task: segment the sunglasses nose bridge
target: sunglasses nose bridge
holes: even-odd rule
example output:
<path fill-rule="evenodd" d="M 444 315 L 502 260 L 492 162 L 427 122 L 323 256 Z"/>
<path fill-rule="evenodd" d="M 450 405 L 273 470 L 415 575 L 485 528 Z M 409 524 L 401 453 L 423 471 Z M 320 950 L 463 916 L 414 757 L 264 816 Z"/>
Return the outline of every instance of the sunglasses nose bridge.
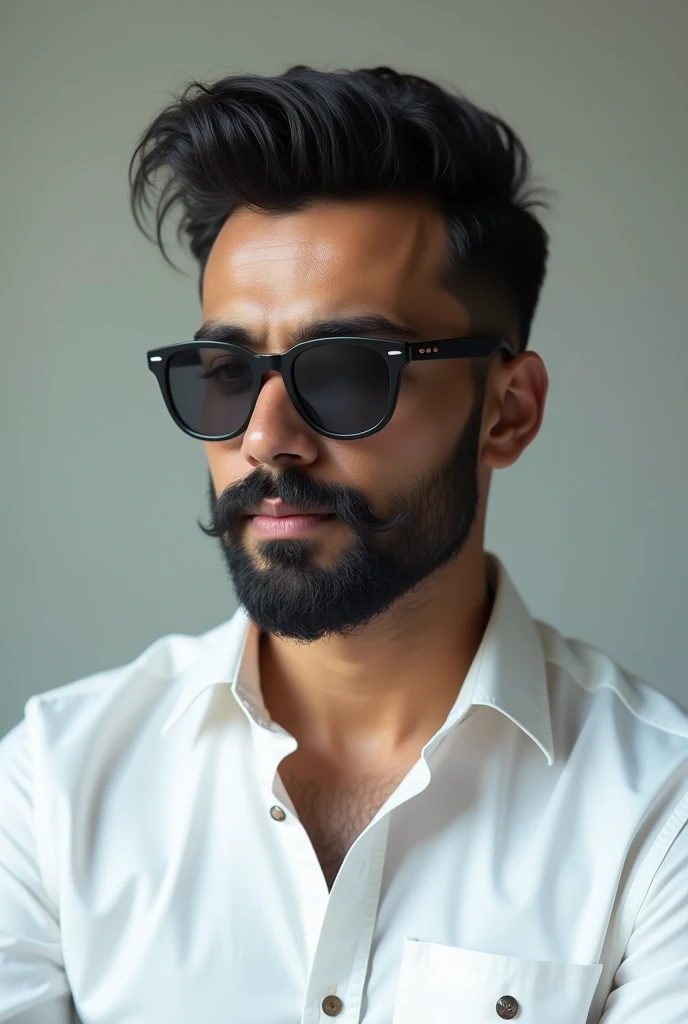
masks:
<path fill-rule="evenodd" d="M 275 376 L 284 376 L 284 369 L 280 364 L 281 358 L 279 354 L 270 354 L 261 356 L 259 365 L 260 381 L 260 386 L 259 390 L 261 390 L 267 381 Z"/>
<path fill-rule="evenodd" d="M 262 355 L 260 363 L 261 377 L 264 377 L 267 372 L 280 371 L 281 356 L 278 354 Z"/>
<path fill-rule="evenodd" d="M 259 386 L 258 391 L 261 392 L 265 384 L 273 377 L 280 376 L 284 381 L 285 373 L 285 367 L 281 364 L 282 356 L 279 354 L 267 354 L 259 356 Z"/>
<path fill-rule="evenodd" d="M 284 369 L 280 364 L 281 358 L 279 354 L 260 355 L 259 370 L 259 391 L 261 391 L 267 380 L 277 375 L 284 376 Z"/>
<path fill-rule="evenodd" d="M 283 388 L 288 394 L 288 400 L 294 405 L 295 403 L 294 398 L 286 386 L 285 377 L 285 368 L 280 365 L 280 355 L 265 355 L 261 360 L 259 374 L 259 386 L 255 394 L 253 403 L 249 415 L 249 421 L 252 419 L 259 401 L 259 397 L 262 392 L 265 385 L 269 380 L 275 377 L 281 377 L 283 382 Z M 303 412 L 296 406 L 297 412 L 303 417 Z"/>

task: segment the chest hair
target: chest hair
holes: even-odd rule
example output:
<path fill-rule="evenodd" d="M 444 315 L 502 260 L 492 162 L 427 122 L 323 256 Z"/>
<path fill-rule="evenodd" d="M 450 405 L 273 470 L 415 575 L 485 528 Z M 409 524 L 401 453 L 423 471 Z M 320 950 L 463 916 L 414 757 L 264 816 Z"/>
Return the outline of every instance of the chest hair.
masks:
<path fill-rule="evenodd" d="M 330 890 L 347 852 L 411 768 L 411 763 L 396 764 L 382 772 L 361 774 L 349 773 L 345 775 L 323 771 L 322 765 L 301 765 L 290 761 L 291 754 L 280 765 L 279 774 L 313 846 Z"/>

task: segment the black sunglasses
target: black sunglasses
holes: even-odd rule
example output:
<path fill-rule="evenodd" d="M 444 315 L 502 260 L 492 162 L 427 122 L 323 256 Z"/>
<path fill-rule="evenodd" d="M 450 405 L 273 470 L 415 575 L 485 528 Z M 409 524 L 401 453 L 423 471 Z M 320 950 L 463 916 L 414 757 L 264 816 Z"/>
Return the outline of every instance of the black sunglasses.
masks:
<path fill-rule="evenodd" d="M 368 436 L 382 429 L 392 417 L 399 394 L 401 371 L 408 362 L 487 357 L 502 349 L 512 357 L 516 354 L 510 342 L 498 337 L 460 337 L 413 343 L 354 337 L 337 337 L 303 341 L 282 354 L 256 354 L 235 343 L 198 340 L 150 350 L 147 354 L 149 367 L 158 380 L 166 406 L 176 424 L 186 433 L 201 440 L 228 440 L 242 433 L 247 427 L 267 371 L 281 372 L 290 399 L 303 419 L 320 435 L 337 439 L 355 439 Z"/>

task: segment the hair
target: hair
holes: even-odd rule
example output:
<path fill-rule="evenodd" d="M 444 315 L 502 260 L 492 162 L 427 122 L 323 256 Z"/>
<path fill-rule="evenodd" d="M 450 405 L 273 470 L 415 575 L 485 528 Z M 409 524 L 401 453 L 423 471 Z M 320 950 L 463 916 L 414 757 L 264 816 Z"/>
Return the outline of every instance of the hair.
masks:
<path fill-rule="evenodd" d="M 521 350 L 526 347 L 546 268 L 549 236 L 532 211 L 545 206 L 544 191 L 530 183 L 530 160 L 520 139 L 503 120 L 429 80 L 383 67 L 324 72 L 299 64 L 276 76 L 230 75 L 209 85 L 193 80 L 151 122 L 140 137 L 129 165 L 130 205 L 136 223 L 172 267 L 162 239 L 162 228 L 172 207 L 181 204 L 176 240 L 187 246 L 201 269 L 197 287 L 202 298 L 203 273 L 211 248 L 224 222 L 238 206 L 273 212 L 296 211 L 319 199 L 343 199 L 399 189 L 431 198 L 446 218 L 448 258 L 444 284 L 459 287 L 459 271 L 478 276 L 506 292 L 516 306 Z M 155 236 L 147 231 L 147 211 L 155 210 Z M 160 189 L 153 180 L 160 171 L 167 177 Z"/>

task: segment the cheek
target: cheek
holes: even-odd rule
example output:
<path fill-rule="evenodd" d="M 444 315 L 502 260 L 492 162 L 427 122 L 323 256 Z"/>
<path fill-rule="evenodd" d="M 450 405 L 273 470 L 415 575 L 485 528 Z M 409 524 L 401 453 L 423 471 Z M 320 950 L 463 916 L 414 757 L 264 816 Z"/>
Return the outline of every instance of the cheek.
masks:
<path fill-rule="evenodd" d="M 402 382 L 395 412 L 389 424 L 380 434 L 381 439 L 387 437 L 389 446 L 400 455 L 403 451 L 412 465 L 422 464 L 432 460 L 449 445 L 458 434 L 470 408 L 471 392 L 464 375 L 454 367 L 447 368 L 446 364 L 442 371 L 435 367 L 419 367 L 415 373 L 408 367 L 402 374 Z"/>
<path fill-rule="evenodd" d="M 219 497 L 227 487 L 242 475 L 240 467 L 241 457 L 237 446 L 236 463 L 229 453 L 228 445 L 236 442 L 202 442 L 204 447 L 209 471 L 214 483 L 216 494 Z"/>
<path fill-rule="evenodd" d="M 352 443 L 332 442 L 339 449 L 342 462 L 348 464 L 350 477 L 369 496 L 385 494 L 401 484 L 407 476 L 421 475 L 447 451 L 456 440 L 468 416 L 473 393 L 461 374 L 422 373 L 403 375 L 398 401 L 392 419 L 380 432 Z"/>

